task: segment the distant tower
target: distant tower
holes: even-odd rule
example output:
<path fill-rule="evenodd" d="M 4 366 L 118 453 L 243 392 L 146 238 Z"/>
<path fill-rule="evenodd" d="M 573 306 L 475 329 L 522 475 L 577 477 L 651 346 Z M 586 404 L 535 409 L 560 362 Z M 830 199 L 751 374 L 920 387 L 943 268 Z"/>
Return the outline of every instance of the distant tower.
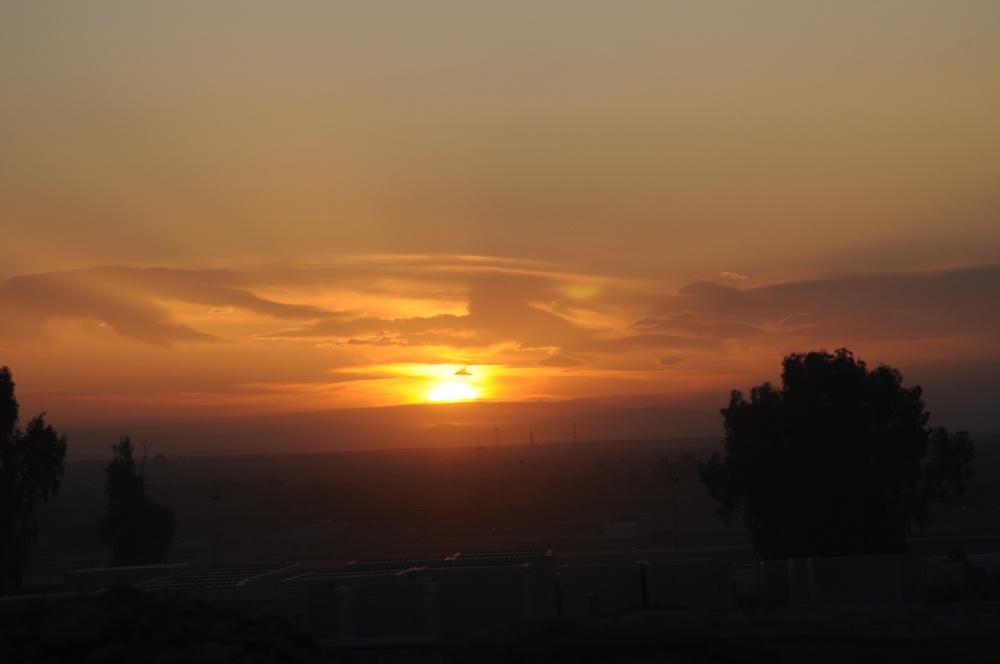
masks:
<path fill-rule="evenodd" d="M 577 426 L 575 422 L 573 424 L 573 444 L 577 443 Z"/>
<path fill-rule="evenodd" d="M 496 440 L 496 446 L 499 447 L 500 437 L 499 432 L 499 428 L 495 426 Z"/>
<path fill-rule="evenodd" d="M 533 431 L 529 431 L 529 446 L 533 446 L 534 444 Z"/>

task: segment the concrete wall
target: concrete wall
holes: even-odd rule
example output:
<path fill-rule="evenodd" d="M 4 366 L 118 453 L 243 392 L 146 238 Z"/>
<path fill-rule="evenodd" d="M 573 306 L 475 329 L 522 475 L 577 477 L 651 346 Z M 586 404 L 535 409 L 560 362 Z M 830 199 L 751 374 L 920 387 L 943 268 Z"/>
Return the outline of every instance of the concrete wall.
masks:
<path fill-rule="evenodd" d="M 394 571 L 343 571 L 305 574 L 285 580 L 281 585 L 302 587 L 306 591 L 307 603 L 306 629 L 314 638 L 323 639 L 338 638 L 344 626 L 341 619 L 343 598 L 348 596 L 342 593 L 341 589 L 355 589 L 369 587 L 382 587 L 406 585 L 414 585 L 413 579 L 402 573 Z M 365 590 L 359 590 L 357 592 L 364 596 Z M 348 632 L 353 633 L 355 628 L 349 627 Z M 362 625 L 367 618 L 361 617 Z M 390 595 L 385 595 L 386 599 L 391 599 Z M 368 628 L 363 626 L 362 632 Z"/>
<path fill-rule="evenodd" d="M 569 617 L 602 616 L 614 615 L 625 609 L 643 605 L 643 592 L 642 565 L 638 563 L 619 563 L 621 564 L 565 565 L 560 568 L 562 595 L 562 615 Z"/>
<path fill-rule="evenodd" d="M 732 574 L 735 597 L 735 605 L 739 608 L 750 608 L 759 606 L 761 602 L 761 572 L 758 565 L 740 565 L 732 568 Z"/>
<path fill-rule="evenodd" d="M 401 571 L 349 569 L 345 572 L 301 575 L 287 580 L 282 585 L 302 588 L 306 594 L 306 627 L 314 637 L 323 639 L 396 638 L 420 636 L 439 636 L 446 641 L 454 641 L 488 630 L 525 624 L 533 617 L 532 566 L 528 564 L 480 567 L 468 564 L 437 567 L 419 567 Z"/>
<path fill-rule="evenodd" d="M 931 557 L 926 560 L 926 572 L 929 597 L 935 600 L 955 600 L 967 597 L 969 588 L 968 587 L 965 561 L 948 557 Z"/>
<path fill-rule="evenodd" d="M 307 626 L 307 593 L 304 587 L 265 586 L 264 587 L 196 588 L 142 588 L 143 592 L 161 599 L 184 601 L 197 601 L 229 606 L 238 606 L 252 608 L 267 614 L 283 616 L 292 624 L 303 629 Z"/>
<path fill-rule="evenodd" d="M 865 556 L 806 558 L 765 561 L 760 564 L 762 588 L 762 605 L 772 607 L 811 604 L 849 604 L 890 605 L 924 603 L 928 596 L 926 561 L 922 557 L 912 556 L 883 555 L 879 556 Z"/>
<path fill-rule="evenodd" d="M 421 579 L 398 584 L 345 586 L 337 586 L 337 615 L 336 638 L 358 638 L 436 636 L 441 632 L 438 587 L 433 583 Z"/>
<path fill-rule="evenodd" d="M 682 560 L 678 561 L 652 561 L 643 563 L 645 570 L 646 603 L 653 605 L 671 605 L 691 608 L 726 609 L 733 607 L 733 588 L 731 572 L 728 562 L 723 560 Z"/>
<path fill-rule="evenodd" d="M 555 571 L 551 550 L 527 550 L 520 551 L 464 552 L 454 554 L 446 564 L 451 567 L 466 566 L 486 566 L 530 565 L 531 620 L 550 621 L 555 615 Z"/>
<path fill-rule="evenodd" d="M 533 618 L 532 602 L 531 566 L 525 564 L 489 567 L 464 566 L 429 568 L 409 570 L 406 574 L 422 583 L 432 583 L 436 585 L 439 597 L 441 637 L 446 642 L 467 638 L 486 631 L 525 624 Z"/>
<path fill-rule="evenodd" d="M 781 607 L 790 605 L 789 592 L 790 583 L 788 566 L 789 560 L 766 560 L 759 563 L 759 572 L 761 588 L 760 605 L 767 607 Z"/>

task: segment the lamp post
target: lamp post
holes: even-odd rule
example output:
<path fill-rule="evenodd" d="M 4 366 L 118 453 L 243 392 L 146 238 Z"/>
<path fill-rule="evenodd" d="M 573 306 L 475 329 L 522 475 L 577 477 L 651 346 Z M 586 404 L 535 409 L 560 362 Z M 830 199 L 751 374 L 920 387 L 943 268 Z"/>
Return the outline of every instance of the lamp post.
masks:
<path fill-rule="evenodd" d="M 674 476 L 669 478 L 672 486 L 673 506 L 674 535 L 675 545 L 675 560 L 679 560 L 679 545 L 678 522 L 677 495 L 677 484 L 679 480 L 679 477 Z"/>
<path fill-rule="evenodd" d="M 213 493 L 211 496 L 213 508 L 213 522 L 214 552 L 214 559 L 213 566 L 218 568 L 218 538 L 217 515 L 217 504 L 220 497 L 219 493 Z"/>

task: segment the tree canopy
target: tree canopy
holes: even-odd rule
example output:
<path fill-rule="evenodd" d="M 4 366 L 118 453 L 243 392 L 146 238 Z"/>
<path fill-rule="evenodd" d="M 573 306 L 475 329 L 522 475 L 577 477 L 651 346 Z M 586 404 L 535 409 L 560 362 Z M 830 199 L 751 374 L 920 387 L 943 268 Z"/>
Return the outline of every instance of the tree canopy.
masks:
<path fill-rule="evenodd" d="M 116 444 L 112 446 L 113 458 L 105 469 L 106 487 L 109 503 L 108 513 L 97 528 L 103 542 L 111 547 L 109 566 L 118 566 L 159 563 L 164 561 L 174 537 L 175 523 L 173 511 L 147 498 L 145 494 L 144 460 L 137 466 L 134 457 L 134 447 L 129 437 L 125 436 Z"/>
<path fill-rule="evenodd" d="M 700 476 L 728 521 L 741 512 L 758 554 L 765 558 L 900 553 L 907 549 L 906 539 L 914 527 L 921 528 L 929 522 L 929 507 L 959 497 L 972 474 L 973 444 L 965 432 L 952 435 L 945 428 L 930 428 L 920 386 L 905 388 L 898 370 L 883 365 L 871 370 L 844 347 L 831 354 L 823 351 L 787 355 L 783 361 L 780 389 L 766 382 L 752 388 L 748 401 L 737 389 L 732 392 L 728 406 L 720 411 L 724 420 L 723 450 L 699 466 Z"/>
<path fill-rule="evenodd" d="M 19 587 L 30 561 L 30 549 L 38 540 L 37 508 L 45 505 L 50 497 L 58 491 L 64 471 L 64 460 L 67 446 L 65 437 L 58 434 L 44 419 L 44 413 L 34 417 L 23 431 L 19 426 L 19 406 L 14 393 L 15 384 L 7 366 L 0 368 L 0 592 Z"/>

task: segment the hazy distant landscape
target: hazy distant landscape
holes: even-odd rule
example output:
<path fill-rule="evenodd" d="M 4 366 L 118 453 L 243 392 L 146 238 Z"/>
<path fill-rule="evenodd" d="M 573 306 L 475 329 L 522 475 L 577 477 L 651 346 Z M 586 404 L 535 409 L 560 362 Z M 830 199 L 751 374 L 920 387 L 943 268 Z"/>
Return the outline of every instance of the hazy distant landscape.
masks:
<path fill-rule="evenodd" d="M 129 435 L 141 445 L 151 445 L 151 453 L 179 456 L 304 453 L 420 447 L 495 447 L 498 438 L 502 447 L 534 443 L 641 440 L 675 438 L 718 438 L 722 431 L 718 408 L 726 398 L 722 392 L 701 407 L 667 407 L 660 398 L 628 396 L 588 400 L 582 399 L 540 403 L 500 401 L 408 404 L 375 408 L 327 410 L 233 417 L 192 418 L 186 413 L 177 413 L 170 419 L 115 422 L 73 426 L 68 457 L 77 461 L 106 458 L 111 445 L 122 435 Z"/>
<path fill-rule="evenodd" d="M 170 560 L 212 559 L 214 552 L 213 506 L 217 509 L 220 564 L 259 561 L 299 561 L 317 569 L 338 567 L 353 559 L 438 556 L 461 550 L 552 549 L 557 563 L 672 558 L 678 544 L 680 557 L 718 557 L 741 562 L 755 559 L 742 524 L 724 525 L 697 474 L 697 462 L 718 446 L 716 438 L 600 441 L 550 444 L 385 450 L 285 455 L 149 456 L 146 467 L 148 495 L 176 512 L 177 530 Z M 64 487 L 42 515 L 41 539 L 28 578 L 36 583 L 54 580 L 66 569 L 105 565 L 107 553 L 95 529 L 106 507 L 102 461 L 68 462 Z M 914 553 L 988 552 L 1000 549 L 1000 437 L 977 439 L 976 476 L 961 501 L 937 512 L 930 527 L 910 543 Z M 676 487 L 677 529 L 675 541 L 673 492 Z"/>

